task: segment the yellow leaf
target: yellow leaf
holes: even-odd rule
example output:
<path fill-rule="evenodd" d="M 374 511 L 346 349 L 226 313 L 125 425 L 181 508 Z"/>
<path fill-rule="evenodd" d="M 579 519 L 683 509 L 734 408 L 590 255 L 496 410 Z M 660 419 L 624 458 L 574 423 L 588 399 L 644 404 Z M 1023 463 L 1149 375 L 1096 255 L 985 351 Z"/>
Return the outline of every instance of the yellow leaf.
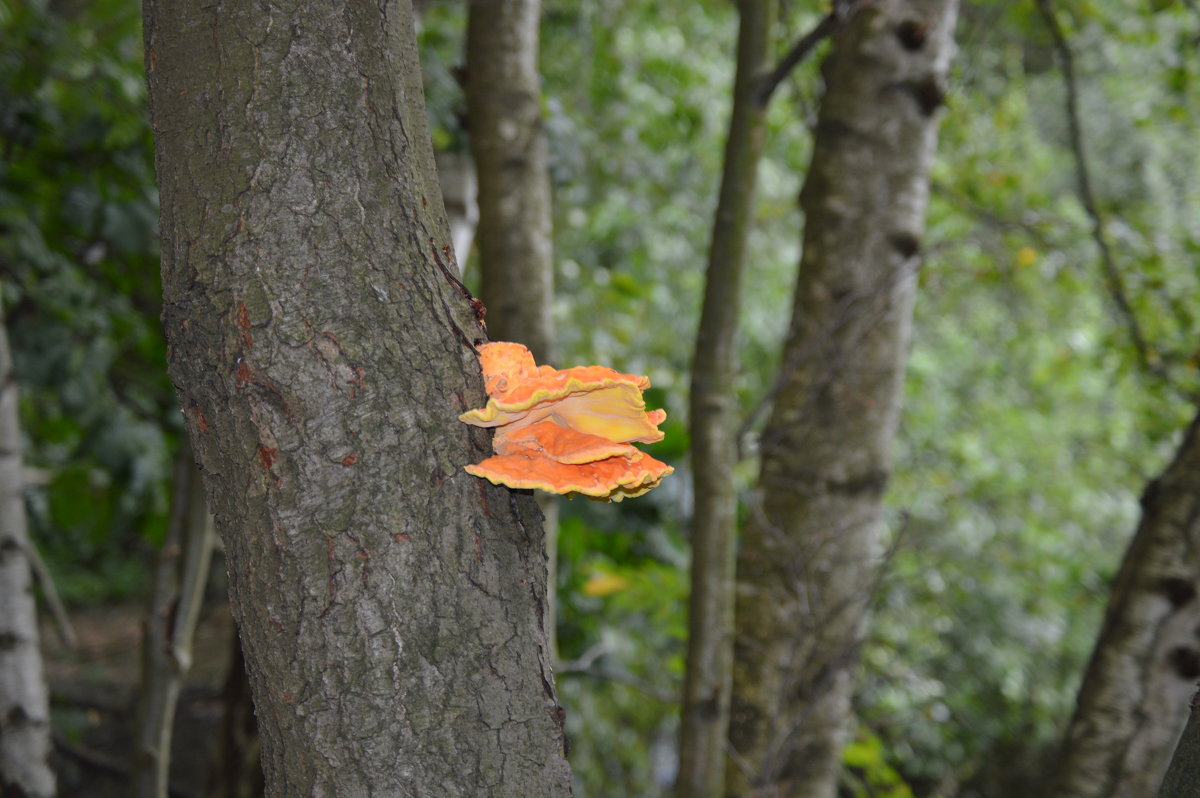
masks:
<path fill-rule="evenodd" d="M 1028 267 L 1033 265 L 1039 260 L 1039 254 L 1034 248 L 1027 246 L 1023 246 L 1017 252 L 1016 257 L 1017 265 L 1021 267 Z"/>
<path fill-rule="evenodd" d="M 586 595 L 593 597 L 606 597 L 622 590 L 629 585 L 629 579 L 615 574 L 602 572 L 594 572 L 583 585 L 582 592 Z"/>

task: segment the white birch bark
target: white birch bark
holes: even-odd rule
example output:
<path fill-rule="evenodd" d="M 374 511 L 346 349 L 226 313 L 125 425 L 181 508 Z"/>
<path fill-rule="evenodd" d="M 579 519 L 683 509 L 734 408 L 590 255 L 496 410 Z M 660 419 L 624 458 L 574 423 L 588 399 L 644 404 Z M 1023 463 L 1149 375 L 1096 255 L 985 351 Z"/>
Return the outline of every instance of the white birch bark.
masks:
<path fill-rule="evenodd" d="M 3 316 L 0 310 L 0 794 L 40 798 L 55 795 L 55 778 L 48 764 L 51 736 L 48 695 L 40 650 L 29 555 L 30 547 L 23 500 L 24 474 L 18 412 L 18 394 Z"/>

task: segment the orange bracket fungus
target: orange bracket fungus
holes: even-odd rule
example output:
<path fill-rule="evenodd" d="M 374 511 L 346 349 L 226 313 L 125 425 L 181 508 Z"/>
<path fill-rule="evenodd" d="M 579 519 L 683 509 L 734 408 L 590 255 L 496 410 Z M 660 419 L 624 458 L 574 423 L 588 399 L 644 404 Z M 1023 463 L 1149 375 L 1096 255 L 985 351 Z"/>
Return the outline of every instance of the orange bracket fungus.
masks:
<path fill-rule="evenodd" d="M 580 494 L 607 502 L 647 493 L 674 469 L 637 449 L 632 442 L 654 443 L 664 438 L 658 428 L 667 414 L 662 410 L 646 411 L 641 392 L 651 384 L 646 377 L 623 374 L 607 367 L 587 366 L 558 370 L 548 366 L 537 366 L 529 349 L 517 343 L 491 342 L 478 347 L 488 398 L 487 406 L 462 414 L 459 419 L 471 425 L 496 428 L 493 444 L 495 455 L 464 469 L 469 473 L 517 489 L 536 489 L 559 494 Z"/>

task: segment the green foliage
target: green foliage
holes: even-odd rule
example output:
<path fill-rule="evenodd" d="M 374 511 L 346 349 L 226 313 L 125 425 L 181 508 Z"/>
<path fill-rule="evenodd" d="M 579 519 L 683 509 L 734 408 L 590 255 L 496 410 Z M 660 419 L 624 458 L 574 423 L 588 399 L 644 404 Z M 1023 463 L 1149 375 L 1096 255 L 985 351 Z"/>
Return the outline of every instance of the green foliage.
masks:
<path fill-rule="evenodd" d="M 175 435 L 170 387 L 165 377 L 165 349 L 158 323 L 158 212 L 141 61 L 140 9 L 134 4 L 107 0 L 57 11 L 40 2 L 0 4 L 0 281 L 23 400 L 22 421 L 28 440 L 26 461 L 46 474 L 47 484 L 30 495 L 32 534 L 58 575 L 66 598 L 95 600 L 138 589 L 145 583 L 142 539 L 160 534 L 165 518 L 171 442 Z"/>
<path fill-rule="evenodd" d="M 1088 6 L 1070 31 L 1080 83 L 1087 149 L 1110 239 L 1134 315 L 1158 362 L 1168 366 L 1170 383 L 1152 376 L 1131 344 L 1130 321 L 1121 311 L 1103 274 L 1087 216 L 1075 194 L 1077 179 L 1066 129 L 1062 81 L 1040 20 L 1008 4 L 967 6 L 950 112 L 943 126 L 928 233 L 930 256 L 924 269 L 896 469 L 890 496 L 896 545 L 879 595 L 861 699 L 863 717 L 920 795 L 1011 795 L 1037 783 L 1043 752 L 1052 750 L 1074 704 L 1074 692 L 1095 638 L 1112 574 L 1138 519 L 1137 497 L 1145 482 L 1163 468 L 1176 437 L 1194 409 L 1181 397 L 1196 387 L 1195 365 L 1189 366 L 1200 294 L 1196 270 L 1183 266 L 1197 230 L 1179 214 L 1200 186 L 1193 145 L 1176 127 L 1195 117 L 1195 98 L 1182 104 L 1170 84 L 1179 62 L 1169 45 L 1194 24 L 1113 4 Z M 1148 114 L 1153 124 L 1136 124 L 1138 114 Z"/>
<path fill-rule="evenodd" d="M 890 765 L 881 738 L 869 732 L 860 732 L 859 737 L 848 744 L 843 752 L 843 759 L 854 798 L 912 798 L 913 793 L 896 769 Z"/>
<path fill-rule="evenodd" d="M 640 513 L 605 513 L 609 506 L 576 500 L 565 504 L 560 529 L 560 568 L 558 581 L 560 666 L 558 674 L 560 701 L 568 708 L 567 725 L 578 796 L 656 795 L 669 785 L 674 766 L 674 737 L 678 721 L 676 702 L 682 687 L 686 592 L 685 550 L 679 536 L 664 530 L 660 508 L 643 504 Z"/>

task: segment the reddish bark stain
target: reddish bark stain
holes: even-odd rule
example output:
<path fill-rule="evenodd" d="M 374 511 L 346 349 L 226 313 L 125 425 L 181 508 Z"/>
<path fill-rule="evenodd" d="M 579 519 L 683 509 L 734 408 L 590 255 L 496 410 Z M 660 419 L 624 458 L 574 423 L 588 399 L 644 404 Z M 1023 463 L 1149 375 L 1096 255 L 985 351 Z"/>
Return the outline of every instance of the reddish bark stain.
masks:
<path fill-rule="evenodd" d="M 237 363 L 235 374 L 237 385 L 240 387 L 253 381 L 253 377 L 248 365 L 244 359 L 239 357 Z"/>
<path fill-rule="evenodd" d="M 351 386 L 350 396 L 351 400 L 356 399 L 358 390 L 364 387 L 366 370 L 360 366 L 355 366 L 354 369 L 356 376 L 346 381 Z"/>
<path fill-rule="evenodd" d="M 258 455 L 264 470 L 270 472 L 272 466 L 276 458 L 278 448 L 270 448 L 260 445 L 258 449 Z"/>
<path fill-rule="evenodd" d="M 203 434 L 208 432 L 208 424 L 205 414 L 197 407 L 192 407 L 191 411 L 195 420 L 198 430 Z"/>
<path fill-rule="evenodd" d="M 238 304 L 238 323 L 243 341 L 247 349 L 253 348 L 253 340 L 249 331 L 251 326 L 246 308 L 243 302 Z"/>
<path fill-rule="evenodd" d="M 409 536 L 405 534 L 401 533 L 395 533 L 392 537 L 395 542 L 405 542 L 409 540 Z"/>
<path fill-rule="evenodd" d="M 340 461 L 342 466 L 348 467 L 353 465 L 358 462 L 358 457 L 355 453 L 347 456 Z"/>
<path fill-rule="evenodd" d="M 492 515 L 487 497 L 487 493 L 482 480 L 476 480 L 477 484 L 477 488 L 480 498 L 480 503 L 484 518 L 491 518 Z"/>

